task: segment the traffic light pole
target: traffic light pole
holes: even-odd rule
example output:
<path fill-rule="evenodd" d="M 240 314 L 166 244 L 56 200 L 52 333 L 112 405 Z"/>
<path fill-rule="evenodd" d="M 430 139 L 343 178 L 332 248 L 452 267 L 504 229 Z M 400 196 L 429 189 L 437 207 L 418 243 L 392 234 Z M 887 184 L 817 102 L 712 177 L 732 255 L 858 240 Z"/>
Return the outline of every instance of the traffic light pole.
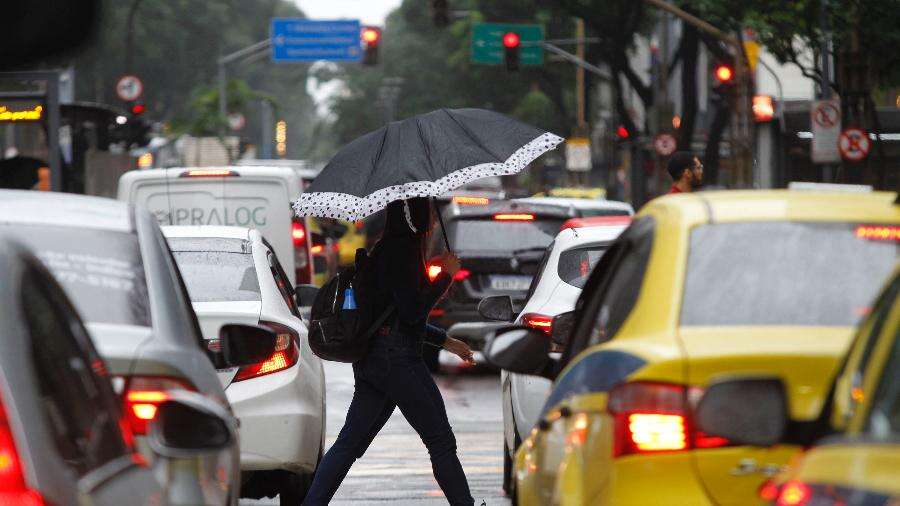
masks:
<path fill-rule="evenodd" d="M 245 58 L 255 56 L 257 53 L 270 50 L 271 46 L 271 38 L 266 39 L 219 58 L 218 63 L 218 88 L 219 130 L 220 136 L 224 138 L 225 134 L 225 128 L 227 121 L 227 65 Z"/>
<path fill-rule="evenodd" d="M 579 66 L 605 80 L 610 81 L 612 80 L 611 74 L 606 70 L 594 65 L 579 57 L 560 48 L 555 44 L 570 44 L 599 42 L 598 38 L 585 38 L 581 39 L 564 39 L 536 41 L 525 41 L 521 42 L 521 46 L 528 46 L 539 45 L 544 49 L 561 57 L 569 62 Z"/>

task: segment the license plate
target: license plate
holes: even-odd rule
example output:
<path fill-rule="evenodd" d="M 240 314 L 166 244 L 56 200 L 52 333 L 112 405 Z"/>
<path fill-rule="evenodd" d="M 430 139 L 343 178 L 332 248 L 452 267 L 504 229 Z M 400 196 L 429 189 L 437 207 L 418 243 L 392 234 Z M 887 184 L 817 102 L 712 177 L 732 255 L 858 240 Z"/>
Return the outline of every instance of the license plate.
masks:
<path fill-rule="evenodd" d="M 495 290 L 516 291 L 524 291 L 528 289 L 532 280 L 531 276 L 509 275 L 495 275 L 491 277 L 491 288 Z"/>

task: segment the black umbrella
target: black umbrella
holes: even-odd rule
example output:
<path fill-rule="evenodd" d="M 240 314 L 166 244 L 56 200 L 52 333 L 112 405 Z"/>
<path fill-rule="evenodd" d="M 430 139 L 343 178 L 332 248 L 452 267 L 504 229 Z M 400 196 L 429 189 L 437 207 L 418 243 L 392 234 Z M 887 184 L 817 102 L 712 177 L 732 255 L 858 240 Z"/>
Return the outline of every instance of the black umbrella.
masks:
<path fill-rule="evenodd" d="M 392 201 L 417 197 L 437 197 L 479 178 L 517 173 L 539 156 L 559 144 L 562 138 L 495 112 L 479 109 L 442 109 L 389 124 L 355 139 L 337 153 L 293 205 L 297 215 L 326 217 L 357 221 L 385 208 Z"/>

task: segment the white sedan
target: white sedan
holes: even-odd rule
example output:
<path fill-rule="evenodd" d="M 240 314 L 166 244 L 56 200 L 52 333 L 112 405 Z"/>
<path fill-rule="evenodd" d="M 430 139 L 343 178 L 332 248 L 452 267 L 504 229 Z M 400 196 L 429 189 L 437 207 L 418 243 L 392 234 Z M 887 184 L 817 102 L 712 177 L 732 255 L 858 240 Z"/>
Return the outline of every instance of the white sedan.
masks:
<path fill-rule="evenodd" d="M 309 347 L 306 327 L 301 320 L 292 287 L 271 246 L 257 230 L 238 227 L 203 226 L 174 226 L 162 228 L 182 275 L 199 321 L 202 333 L 208 344 L 215 346 L 219 328 L 225 323 L 250 323 L 268 327 L 278 335 L 278 345 L 273 355 L 264 361 L 253 365 L 218 370 L 219 377 L 240 424 L 242 485 L 241 496 L 255 498 L 280 496 L 280 504 L 300 504 L 310 483 L 323 449 L 325 433 L 325 386 L 322 362 Z"/>
<path fill-rule="evenodd" d="M 537 277 L 533 282 L 525 305 L 514 323 L 540 329 L 549 335 L 552 329 L 552 321 L 555 316 L 573 310 L 583 287 L 592 270 L 607 248 L 631 222 L 628 216 L 611 216 L 576 219 L 568 221 L 547 249 Z M 518 374 L 501 371 L 501 378 L 504 436 L 504 491 L 511 494 L 512 460 L 523 435 L 527 435 L 538 419 L 551 386 L 551 381 L 535 376 Z"/>

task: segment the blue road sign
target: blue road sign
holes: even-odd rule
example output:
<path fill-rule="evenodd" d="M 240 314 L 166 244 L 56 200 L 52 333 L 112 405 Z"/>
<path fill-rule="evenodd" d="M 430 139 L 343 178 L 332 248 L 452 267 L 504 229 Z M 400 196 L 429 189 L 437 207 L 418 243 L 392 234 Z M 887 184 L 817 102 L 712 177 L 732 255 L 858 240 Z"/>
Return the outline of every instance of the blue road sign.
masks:
<path fill-rule="evenodd" d="M 361 57 L 360 30 L 359 20 L 313 20 L 298 18 L 273 18 L 271 24 L 272 59 L 276 62 L 306 62 L 322 60 L 337 61 L 359 61 Z"/>

